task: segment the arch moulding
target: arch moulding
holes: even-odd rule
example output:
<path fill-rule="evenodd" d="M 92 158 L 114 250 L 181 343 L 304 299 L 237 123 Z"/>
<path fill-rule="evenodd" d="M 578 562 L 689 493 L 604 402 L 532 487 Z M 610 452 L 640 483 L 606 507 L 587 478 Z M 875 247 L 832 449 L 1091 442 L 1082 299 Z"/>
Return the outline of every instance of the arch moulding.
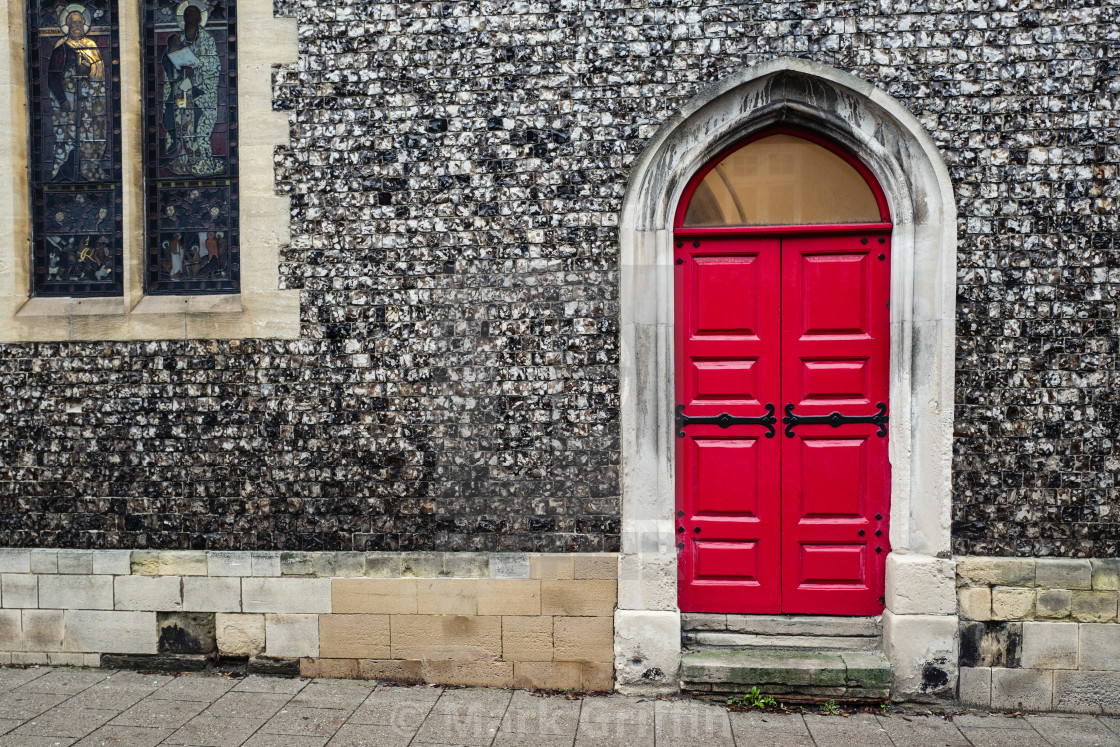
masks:
<path fill-rule="evenodd" d="M 624 691 L 671 691 L 679 687 L 680 637 L 674 528 L 674 487 L 673 212 L 690 177 L 716 154 L 739 139 L 776 125 L 794 125 L 833 139 L 857 155 L 875 175 L 886 193 L 894 226 L 892 240 L 890 384 L 891 542 L 883 620 L 885 650 L 893 666 L 893 696 L 910 700 L 953 697 L 957 678 L 955 570 L 950 551 L 950 478 L 954 385 L 956 207 L 948 172 L 937 149 L 916 118 L 889 95 L 853 75 L 804 59 L 783 58 L 760 64 L 716 84 L 696 96 L 658 130 L 632 171 L 620 216 L 621 281 L 622 529 L 615 645 L 617 687 Z"/>

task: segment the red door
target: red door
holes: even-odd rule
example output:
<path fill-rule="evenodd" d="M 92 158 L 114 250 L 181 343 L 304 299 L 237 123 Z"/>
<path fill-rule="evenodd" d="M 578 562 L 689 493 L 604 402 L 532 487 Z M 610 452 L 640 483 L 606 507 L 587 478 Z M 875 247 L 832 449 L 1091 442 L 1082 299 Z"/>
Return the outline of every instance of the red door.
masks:
<path fill-rule="evenodd" d="M 739 613 L 875 614 L 881 613 L 889 511 L 889 468 L 886 439 L 889 368 L 889 226 L 860 233 L 787 230 L 760 235 L 678 235 L 676 259 L 677 530 L 679 558 L 679 603 L 682 611 Z"/>

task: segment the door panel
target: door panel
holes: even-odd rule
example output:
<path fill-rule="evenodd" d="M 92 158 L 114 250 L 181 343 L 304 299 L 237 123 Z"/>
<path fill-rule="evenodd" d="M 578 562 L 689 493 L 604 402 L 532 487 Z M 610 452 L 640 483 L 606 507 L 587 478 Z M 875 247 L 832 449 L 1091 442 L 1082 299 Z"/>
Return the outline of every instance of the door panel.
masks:
<path fill-rule="evenodd" d="M 828 423 L 798 424 L 782 440 L 782 611 L 793 613 L 876 614 L 882 610 L 884 560 L 888 552 L 889 474 L 886 438 L 879 435 L 879 424 L 842 422 L 834 426 Z M 877 402 L 888 402 L 889 374 L 889 245 L 887 237 L 842 236 L 791 236 L 783 239 L 783 299 L 798 299 L 782 306 L 783 403 L 791 403 L 796 416 L 819 418 L 837 412 L 845 416 L 871 416 L 877 412 Z"/>
<path fill-rule="evenodd" d="M 766 436 L 767 428 L 756 424 L 737 424 L 724 428 L 714 424 L 688 424 L 677 438 L 677 522 L 679 601 L 682 611 L 780 612 L 780 438 Z M 714 417 L 724 413 L 738 418 L 763 416 L 766 404 L 779 404 L 779 339 L 780 245 L 778 239 L 715 239 L 683 242 L 677 249 L 676 300 L 679 316 L 675 325 L 677 358 L 676 397 L 689 417 Z"/>

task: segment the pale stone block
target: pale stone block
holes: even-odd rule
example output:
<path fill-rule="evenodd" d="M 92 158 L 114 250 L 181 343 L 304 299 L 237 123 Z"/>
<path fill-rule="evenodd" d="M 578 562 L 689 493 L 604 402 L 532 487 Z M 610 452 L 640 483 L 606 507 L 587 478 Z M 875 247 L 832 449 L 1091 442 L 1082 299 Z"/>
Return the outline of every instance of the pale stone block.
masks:
<path fill-rule="evenodd" d="M 355 659 L 313 658 L 301 658 L 300 663 L 300 673 L 301 677 L 320 678 L 356 679 L 360 677 L 359 661 Z"/>
<path fill-rule="evenodd" d="M 986 667 L 961 667 L 959 673 L 959 697 L 962 705 L 986 708 L 990 707 L 991 697 L 991 669 Z"/>
<path fill-rule="evenodd" d="M 0 652 L 0 666 L 4 665 L 8 665 L 12 663 L 12 656 L 11 652 Z"/>
<path fill-rule="evenodd" d="M 390 617 L 392 658 L 420 660 L 444 659 L 468 661 L 473 660 L 496 660 L 501 658 L 502 646 L 501 617 L 462 616 L 394 615 Z"/>
<path fill-rule="evenodd" d="M 77 575 L 93 573 L 93 555 L 91 550 L 57 550 L 57 558 L 58 572 L 62 574 L 70 574 Z"/>
<path fill-rule="evenodd" d="M 546 616 L 502 617 L 502 659 L 508 661 L 551 661 L 553 657 L 553 618 Z"/>
<path fill-rule="evenodd" d="M 462 686 L 509 688 L 513 686 L 513 672 L 514 666 L 513 662 L 458 660 L 431 660 L 423 662 L 422 670 L 425 681 L 438 684 Z"/>
<path fill-rule="evenodd" d="M 112 610 L 114 605 L 113 583 L 114 577 L 101 575 L 76 575 L 72 576 L 54 575 L 39 576 L 39 606 L 43 608 L 58 609 Z"/>
<path fill-rule="evenodd" d="M 17 651 L 24 649 L 22 627 L 22 610 L 0 610 L 0 650 Z"/>
<path fill-rule="evenodd" d="M 265 644 L 265 616 L 258 614 L 227 614 L 219 613 L 214 616 L 217 645 L 220 654 L 228 656 L 258 656 L 264 652 Z"/>
<path fill-rule="evenodd" d="M 66 610 L 65 615 L 65 627 L 64 650 L 94 653 L 114 653 L 153 654 L 157 652 L 157 636 L 156 613 L 152 611 L 114 611 Z"/>
<path fill-rule="evenodd" d="M 90 668 L 99 668 L 101 665 L 101 659 L 100 654 L 94 653 L 86 653 L 82 655 L 83 657 L 83 666 Z"/>
<path fill-rule="evenodd" d="M 1025 588 L 995 587 L 992 591 L 992 619 L 999 620 L 1018 620 L 1032 617 L 1034 610 L 1035 593 L 1034 589 Z"/>
<path fill-rule="evenodd" d="M 340 613 L 417 614 L 417 579 L 333 579 L 332 584 L 332 612 Z"/>
<path fill-rule="evenodd" d="M 30 550 L 22 549 L 0 549 L 0 573 L 21 573 L 25 574 L 31 572 L 30 563 Z"/>
<path fill-rule="evenodd" d="M 1078 625 L 1074 623 L 1034 622 L 1023 622 L 1023 646 L 1021 662 L 1022 667 L 1030 669 L 1078 669 Z"/>
<path fill-rule="evenodd" d="M 256 577 L 279 577 L 281 574 L 280 552 L 252 552 L 252 575 Z"/>
<path fill-rule="evenodd" d="M 1017 558 L 970 556 L 957 557 L 957 575 L 965 585 L 1014 586 L 1025 587 L 1034 585 L 1035 577 L 1035 560 L 1031 558 Z"/>
<path fill-rule="evenodd" d="M 1082 624 L 1078 625 L 1080 637 L 1080 667 L 1067 667 L 1085 670 L 1099 670 L 1120 671 L 1120 625 L 1114 624 Z"/>
<path fill-rule="evenodd" d="M 434 578 L 439 577 L 443 570 L 443 558 L 441 553 L 431 552 L 408 552 L 402 554 L 402 563 L 401 574 L 406 577 L 423 578 Z"/>
<path fill-rule="evenodd" d="M 1041 669 L 1014 669 L 992 668 L 991 707 L 1018 710 L 1048 710 L 1052 707 L 1054 674 L 1051 670 Z"/>
<path fill-rule="evenodd" d="M 182 611 L 181 578 L 176 576 L 130 576 L 115 577 L 115 608 L 119 610 L 156 611 Z"/>
<path fill-rule="evenodd" d="M 677 582 L 678 564 L 675 553 L 648 553 L 640 555 L 627 554 L 619 556 L 618 587 L 618 609 L 668 611 L 677 611 Z"/>
<path fill-rule="evenodd" d="M 613 619 L 608 617 L 554 617 L 553 623 L 554 659 L 560 661 L 596 662 L 611 662 L 614 658 L 613 635 Z"/>
<path fill-rule="evenodd" d="M 955 614 L 957 610 L 955 562 L 924 555 L 892 553 L 886 559 L 885 606 L 896 614 Z"/>
<path fill-rule="evenodd" d="M 679 690 L 677 676 L 680 668 L 681 654 L 680 612 L 666 611 L 618 610 L 614 613 L 614 667 L 618 691 L 624 694 L 644 694 L 671 693 Z"/>
<path fill-rule="evenodd" d="M 252 555 L 248 552 L 226 551 L 210 551 L 208 555 L 208 575 L 214 577 L 236 577 L 252 575 Z"/>
<path fill-rule="evenodd" d="M 159 552 L 159 574 L 166 576 L 205 576 L 208 572 L 208 564 L 207 553 L 203 551 L 172 550 Z"/>
<path fill-rule="evenodd" d="M 958 592 L 960 615 L 963 619 L 978 621 L 986 621 L 991 619 L 992 615 L 991 588 L 986 586 L 978 586 L 976 587 L 961 587 Z"/>
<path fill-rule="evenodd" d="M 131 550 L 94 550 L 92 554 L 92 570 L 93 574 L 112 575 L 131 575 Z"/>
<path fill-rule="evenodd" d="M 331 579 L 319 579 L 271 577 L 242 578 L 242 604 L 245 612 L 306 613 L 331 613 Z M 317 654 L 305 654 L 312 657 Z"/>
<path fill-rule="evenodd" d="M 477 581 L 477 597 L 478 615 L 511 615 L 524 616 L 541 615 L 540 582 L 536 580 L 520 579 L 485 579 Z"/>
<path fill-rule="evenodd" d="M 402 558 L 400 553 L 378 552 L 370 552 L 365 555 L 364 567 L 362 575 L 374 578 L 397 578 L 401 577 Z"/>
<path fill-rule="evenodd" d="M 451 553 L 443 553 L 443 569 L 440 575 L 454 578 L 487 578 L 489 574 L 489 557 L 488 553 L 463 552 L 455 552 Z"/>
<path fill-rule="evenodd" d="M 465 579 L 419 579 L 417 583 L 417 612 L 422 615 L 477 615 L 478 581 Z"/>
<path fill-rule="evenodd" d="M 530 579 L 530 553 L 491 553 L 489 559 L 489 577 L 493 579 Z"/>
<path fill-rule="evenodd" d="M 53 574 L 58 573 L 58 555 L 56 550 L 48 550 L 32 549 L 30 559 L 30 572 L 36 574 Z"/>
<path fill-rule="evenodd" d="M 156 550 L 133 550 L 130 555 L 130 565 L 132 574 L 141 575 L 159 575 L 159 561 L 160 551 Z"/>
<path fill-rule="evenodd" d="M 31 574 L 2 574 L 2 591 L 0 597 L 4 608 L 38 608 L 38 576 Z"/>
<path fill-rule="evenodd" d="M 183 609 L 187 611 L 216 612 L 241 612 L 241 577 L 185 577 L 183 581 Z"/>
<path fill-rule="evenodd" d="M 613 580 L 541 580 L 541 594 L 542 614 L 562 616 L 607 616 L 613 614 L 617 600 L 617 582 Z"/>
<path fill-rule="evenodd" d="M 292 658 L 308 657 L 313 658 L 319 656 L 318 614 L 265 614 L 266 642 L 266 655 L 271 657 Z"/>
<path fill-rule="evenodd" d="M 48 652 L 47 655 L 48 663 L 52 666 L 66 666 L 79 667 L 84 666 L 85 654 L 81 653 Z"/>
<path fill-rule="evenodd" d="M 1071 614 L 1074 619 L 1081 622 L 1108 622 L 1117 620 L 1118 600 L 1118 593 L 1113 591 L 1073 591 L 1071 602 Z"/>
<path fill-rule="evenodd" d="M 1064 589 L 1042 589 L 1037 592 L 1035 614 L 1037 618 L 1052 619 L 1060 619 L 1068 617 L 1071 612 L 1072 591 Z"/>
<path fill-rule="evenodd" d="M 328 614 L 319 616 L 319 655 L 324 658 L 355 659 L 387 659 L 391 657 L 390 634 L 390 617 L 386 615 L 374 615 L 362 614 L 348 615 Z"/>
<path fill-rule="evenodd" d="M 25 609 L 22 613 L 22 625 L 25 649 L 31 651 L 62 651 L 65 634 L 64 610 L 47 610 Z"/>
<path fill-rule="evenodd" d="M 882 616 L 884 652 L 892 666 L 891 699 L 919 701 L 949 700 L 956 696 L 958 681 L 958 616 L 896 615 L 886 609 Z"/>
<path fill-rule="evenodd" d="M 49 664 L 49 658 L 48 653 L 42 652 L 11 652 L 11 662 L 15 665 L 31 666 L 38 665 L 45 665 Z"/>
<path fill-rule="evenodd" d="M 1042 588 L 1079 589 L 1090 589 L 1092 585 L 1092 569 L 1090 561 L 1085 559 L 1045 558 L 1037 558 L 1036 563 L 1036 578 L 1035 585 Z"/>
<path fill-rule="evenodd" d="M 1120 714 L 1120 671 L 1079 671 L 1059 670 L 1054 673 L 1054 685 L 1053 708 L 1062 711 L 1099 714 Z"/>
<path fill-rule="evenodd" d="M 1120 558 L 1102 558 L 1091 560 L 1092 568 L 1092 589 L 1104 591 L 1109 590 L 1115 591 L 1120 590 Z"/>

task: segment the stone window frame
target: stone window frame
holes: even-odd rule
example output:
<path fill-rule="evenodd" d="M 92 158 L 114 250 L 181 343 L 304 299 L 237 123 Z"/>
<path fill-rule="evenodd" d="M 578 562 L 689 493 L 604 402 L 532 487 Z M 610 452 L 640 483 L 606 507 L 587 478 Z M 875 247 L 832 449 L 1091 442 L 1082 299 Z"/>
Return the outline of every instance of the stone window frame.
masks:
<path fill-rule="evenodd" d="M 142 77 L 142 0 L 119 0 L 122 111 L 124 248 L 123 296 L 106 297 L 32 297 L 30 194 L 25 0 L 0 0 L 0 174 L 11 175 L 0 183 L 0 342 L 88 340 L 220 339 L 255 337 L 294 338 L 299 336 L 299 291 L 280 289 L 280 248 L 290 242 L 290 197 L 275 193 L 274 150 L 289 143 L 288 113 L 272 110 L 272 72 L 275 67 L 298 59 L 298 32 L 296 19 L 274 17 L 272 0 L 238 0 L 238 102 L 240 123 L 241 289 L 237 294 L 145 295 L 144 277 L 146 232 L 143 145 Z"/>
<path fill-rule="evenodd" d="M 892 698 L 927 700 L 952 698 L 957 686 L 957 609 L 954 562 L 951 552 L 951 472 L 955 350 L 957 210 L 949 172 L 936 146 L 919 121 L 904 106 L 868 82 L 824 64 L 797 58 L 779 58 L 750 67 L 703 90 L 657 130 L 632 170 L 620 214 L 621 547 L 615 633 L 616 686 L 625 693 L 678 691 L 681 655 L 675 538 L 674 338 L 672 217 L 690 176 L 728 146 L 752 134 L 781 125 L 794 125 L 836 141 L 853 153 L 875 174 L 887 197 L 892 218 L 891 335 L 890 374 L 891 554 L 887 557 L 883 644 L 892 666 Z M 938 670 L 936 687 L 924 682 L 930 666 Z"/>

